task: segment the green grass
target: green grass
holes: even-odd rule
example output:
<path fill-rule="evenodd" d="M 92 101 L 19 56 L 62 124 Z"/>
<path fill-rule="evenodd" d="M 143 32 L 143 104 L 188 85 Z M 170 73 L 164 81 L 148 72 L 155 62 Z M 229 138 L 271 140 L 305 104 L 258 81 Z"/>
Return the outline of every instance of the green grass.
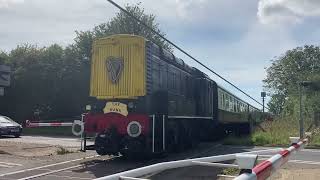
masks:
<path fill-rule="evenodd" d="M 63 155 L 66 154 L 73 153 L 73 151 L 71 151 L 63 147 L 59 147 L 59 149 L 55 152 L 59 155 Z"/>
<path fill-rule="evenodd" d="M 260 128 L 256 128 L 254 132 L 250 136 L 238 137 L 230 136 L 223 140 L 223 144 L 234 145 L 245 145 L 268 146 L 288 146 L 290 143 L 289 137 L 299 137 L 299 128 L 298 121 L 289 119 L 277 119 L 271 122 L 262 122 L 261 126 L 265 131 Z M 313 137 L 309 145 L 315 147 L 320 147 L 320 133 L 316 133 Z M 305 123 L 305 127 L 309 127 L 307 126 L 311 123 Z"/>
<path fill-rule="evenodd" d="M 71 127 L 36 127 L 34 128 L 24 128 L 22 134 L 27 135 L 44 135 L 61 136 L 73 136 L 71 129 Z"/>
<path fill-rule="evenodd" d="M 240 169 L 236 168 L 226 168 L 222 170 L 221 174 L 226 175 L 234 176 L 238 176 L 240 173 Z"/>

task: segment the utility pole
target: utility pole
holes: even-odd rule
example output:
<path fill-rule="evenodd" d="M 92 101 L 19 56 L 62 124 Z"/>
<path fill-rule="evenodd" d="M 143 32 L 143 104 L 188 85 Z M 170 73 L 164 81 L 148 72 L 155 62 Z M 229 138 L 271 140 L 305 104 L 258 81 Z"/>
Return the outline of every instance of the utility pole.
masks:
<path fill-rule="evenodd" d="M 304 88 L 305 87 L 307 87 L 312 90 L 319 91 L 320 91 L 320 81 L 303 81 L 299 82 L 299 105 L 300 113 L 299 111 L 300 119 L 299 117 L 300 133 L 300 138 L 303 138 L 304 136 L 304 127 L 303 110 L 303 103 L 302 99 Z"/>
<path fill-rule="evenodd" d="M 263 103 L 263 114 L 265 111 L 265 102 L 266 92 L 261 92 L 261 95 Z"/>
<path fill-rule="evenodd" d="M 301 82 L 299 85 L 299 110 L 300 108 L 299 113 L 300 117 L 299 121 L 300 131 L 300 138 L 303 138 L 304 136 L 304 124 L 303 119 L 302 108 L 303 110 L 302 105 L 302 94 L 303 86 L 302 88 L 303 84 Z"/>

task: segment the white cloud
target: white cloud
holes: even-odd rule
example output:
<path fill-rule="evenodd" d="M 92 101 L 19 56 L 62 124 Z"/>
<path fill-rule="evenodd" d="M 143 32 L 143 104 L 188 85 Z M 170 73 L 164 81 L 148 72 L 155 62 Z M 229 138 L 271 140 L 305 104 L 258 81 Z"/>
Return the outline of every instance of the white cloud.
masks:
<path fill-rule="evenodd" d="M 260 0 L 258 6 L 258 12 L 257 14 L 259 19 L 261 23 L 268 24 L 275 23 L 279 24 L 284 23 L 298 23 L 300 22 L 306 17 L 320 16 L 320 1 L 318 0 Z"/>
<path fill-rule="evenodd" d="M 16 4 L 22 3 L 25 1 L 23 0 L 0 0 L 0 9 L 4 8 L 8 8 L 13 5 Z"/>

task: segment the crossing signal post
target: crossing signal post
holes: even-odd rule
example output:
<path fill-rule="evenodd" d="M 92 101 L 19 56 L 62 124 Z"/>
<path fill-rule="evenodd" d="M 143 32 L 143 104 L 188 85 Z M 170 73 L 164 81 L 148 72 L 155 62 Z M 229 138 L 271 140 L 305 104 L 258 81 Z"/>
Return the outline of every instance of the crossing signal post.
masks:
<path fill-rule="evenodd" d="M 265 111 L 265 102 L 266 92 L 261 92 L 261 95 L 263 103 L 263 114 Z"/>

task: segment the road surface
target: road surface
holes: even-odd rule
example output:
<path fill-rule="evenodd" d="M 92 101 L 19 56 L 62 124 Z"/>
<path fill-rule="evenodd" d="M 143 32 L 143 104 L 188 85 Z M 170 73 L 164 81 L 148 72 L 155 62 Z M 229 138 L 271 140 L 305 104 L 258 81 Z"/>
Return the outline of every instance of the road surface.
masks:
<path fill-rule="evenodd" d="M 29 156 L 14 155 L 14 153 L 1 153 L 1 148 L 9 148 L 4 146 L 5 142 L 12 141 L 16 143 L 25 143 L 38 144 L 37 151 L 41 151 L 41 147 L 56 145 L 70 146 L 79 145 L 79 141 L 73 138 L 29 136 L 22 136 L 22 138 L 15 139 L 13 138 L 0 138 L 0 180 L 23 179 L 44 179 L 51 180 L 64 179 L 68 180 L 73 179 L 92 179 L 144 166 L 149 165 L 163 161 L 167 161 L 191 158 L 211 156 L 249 151 L 263 150 L 269 148 L 261 147 L 231 146 L 225 146 L 218 143 L 202 143 L 198 148 L 177 154 L 172 154 L 162 159 L 158 159 L 134 161 L 130 161 L 122 158 L 105 156 L 106 157 L 97 156 L 94 151 L 78 152 L 61 155 Z M 277 179 L 282 179 L 293 172 L 300 172 L 300 174 L 304 172 L 302 169 L 308 169 L 310 173 L 314 173 L 320 169 L 320 150 L 305 149 L 296 154 L 283 169 L 283 173 L 274 178 Z M 221 168 L 207 167 L 190 167 L 166 171 L 148 178 L 155 179 L 215 179 L 216 175 L 221 172 Z"/>

